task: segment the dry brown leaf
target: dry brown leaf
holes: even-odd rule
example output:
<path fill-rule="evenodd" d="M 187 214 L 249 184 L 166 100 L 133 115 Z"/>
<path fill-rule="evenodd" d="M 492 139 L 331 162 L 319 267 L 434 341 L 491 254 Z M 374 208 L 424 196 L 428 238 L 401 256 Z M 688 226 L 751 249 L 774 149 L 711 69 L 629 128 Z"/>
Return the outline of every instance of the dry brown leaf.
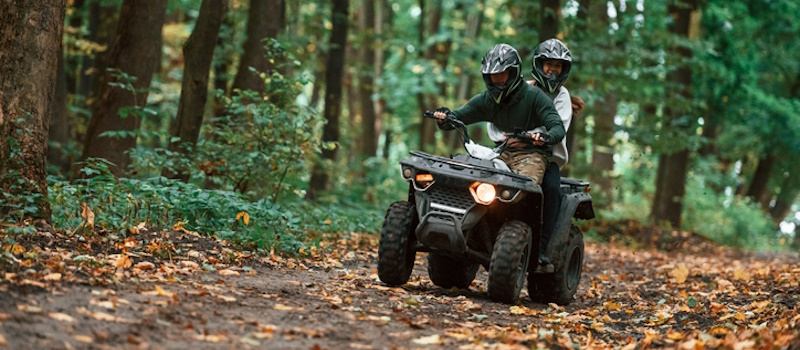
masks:
<path fill-rule="evenodd" d="M 34 314 L 42 313 L 42 308 L 38 306 L 26 305 L 17 305 L 17 309 L 24 312 L 31 313 L 36 313 Z"/>
<path fill-rule="evenodd" d="M 174 295 L 174 293 L 170 292 L 167 291 L 160 287 L 161 286 L 156 285 L 155 288 L 156 291 L 158 296 L 173 297 Z"/>
<path fill-rule="evenodd" d="M 48 316 L 53 319 L 58 321 L 71 323 L 75 322 L 75 318 L 69 315 L 62 313 L 49 313 Z"/>
<path fill-rule="evenodd" d="M 115 268 L 125 269 L 130 268 L 132 265 L 132 261 L 128 255 L 124 253 L 122 254 L 120 254 L 120 255 L 114 263 Z"/>
<path fill-rule="evenodd" d="M 745 281 L 749 281 L 751 277 L 749 273 L 744 269 L 738 269 L 734 271 L 734 279 L 737 280 Z"/>
<path fill-rule="evenodd" d="M 199 268 L 199 264 L 193 261 L 187 260 L 183 260 L 178 263 L 179 265 L 180 266 L 184 268 L 195 268 L 195 269 Z"/>
<path fill-rule="evenodd" d="M 151 270 L 155 268 L 155 266 L 153 263 L 144 261 L 138 263 L 133 267 L 136 269 L 145 271 L 147 270 Z"/>
<path fill-rule="evenodd" d="M 222 335 L 209 335 L 197 334 L 193 336 L 194 339 L 213 343 L 219 343 L 226 340 L 227 338 L 226 336 Z"/>
<path fill-rule="evenodd" d="M 671 271 L 670 272 L 670 276 L 674 278 L 676 282 L 676 283 L 681 284 L 685 282 L 689 275 L 689 272 L 687 267 L 682 263 L 680 263 L 676 268 Z"/>
<path fill-rule="evenodd" d="M 222 295 L 217 295 L 217 298 L 225 302 L 235 302 L 236 300 L 236 298 L 235 297 L 231 297 Z"/>
<path fill-rule="evenodd" d="M 228 269 L 224 269 L 226 270 L 220 270 L 219 273 L 220 275 L 227 276 L 240 276 L 239 272 Z"/>
<path fill-rule="evenodd" d="M 297 310 L 294 307 L 281 304 L 275 304 L 274 309 L 277 310 L 284 311 L 288 311 Z"/>
<path fill-rule="evenodd" d="M 93 338 L 83 335 L 76 335 L 72 337 L 77 341 L 84 343 L 93 343 Z"/>
<path fill-rule="evenodd" d="M 83 222 L 84 227 L 94 228 L 94 225 L 95 215 L 86 203 L 81 203 L 81 216 L 84 220 L 84 224 Z"/>
<path fill-rule="evenodd" d="M 43 279 L 46 281 L 60 281 L 62 277 L 61 273 L 51 273 L 43 277 Z"/>
<path fill-rule="evenodd" d="M 413 343 L 421 345 L 441 345 L 442 341 L 441 343 L 440 337 L 437 333 L 433 335 L 419 338 L 413 340 Z"/>

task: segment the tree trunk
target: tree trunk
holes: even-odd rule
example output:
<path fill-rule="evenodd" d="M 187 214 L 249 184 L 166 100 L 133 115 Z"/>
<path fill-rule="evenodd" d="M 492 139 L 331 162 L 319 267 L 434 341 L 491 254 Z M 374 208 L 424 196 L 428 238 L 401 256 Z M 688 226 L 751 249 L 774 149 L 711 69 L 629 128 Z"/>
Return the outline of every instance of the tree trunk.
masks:
<path fill-rule="evenodd" d="M 776 197 L 775 204 L 770 210 L 769 213 L 774 222 L 778 224 L 781 222 L 791 213 L 792 207 L 800 193 L 800 187 L 798 187 L 798 182 L 795 177 L 790 175 L 785 177 L 781 185 L 780 190 Z"/>
<path fill-rule="evenodd" d="M 274 65 L 266 55 L 264 39 L 276 38 L 281 29 L 285 27 L 285 0 L 251 0 L 249 10 L 245 41 L 236 76 L 231 89 L 250 90 L 264 94 L 266 88 L 264 80 L 259 74 L 264 73 L 274 69 Z M 256 72 L 251 71 L 252 67 Z"/>
<path fill-rule="evenodd" d="M 682 207 L 690 156 L 689 149 L 685 149 L 663 154 L 659 158 L 659 165 L 654 202 L 652 208 L 651 217 L 655 223 L 666 221 L 670 223 L 673 228 L 680 228 L 681 224 Z M 670 30 L 674 35 L 693 39 L 698 34 L 690 31 L 691 27 L 692 13 L 697 9 L 697 0 L 688 0 L 678 5 L 673 4 L 669 6 L 668 12 L 674 14 L 675 21 L 671 26 Z M 681 98 L 691 100 L 690 85 L 692 80 L 690 67 L 682 64 L 678 69 L 668 75 L 668 80 L 674 82 L 676 86 L 667 100 L 674 100 Z M 665 110 L 665 115 L 674 120 L 680 118 L 687 111 L 670 108 Z M 673 48 L 674 53 L 683 59 L 691 58 L 691 51 L 683 47 Z M 682 130 L 688 134 L 688 130 Z"/>
<path fill-rule="evenodd" d="M 68 114 L 67 94 L 68 90 L 67 83 L 67 76 L 65 68 L 64 50 L 60 50 L 58 57 L 56 82 L 54 104 L 53 112 L 50 116 L 48 139 L 47 162 L 55 166 L 64 174 L 68 174 L 70 169 L 71 161 L 65 157 L 63 150 L 63 146 L 71 140 L 71 126 Z"/>
<path fill-rule="evenodd" d="M 330 39 L 330 49 L 326 72 L 326 83 L 324 115 L 327 121 L 323 129 L 322 142 L 339 142 L 339 120 L 341 115 L 342 83 L 345 62 L 344 61 L 347 37 L 348 15 L 348 0 L 333 0 L 332 21 L 332 29 Z M 336 156 L 336 148 L 324 149 L 322 155 L 325 165 L 319 164 L 315 165 L 309 185 L 308 197 L 312 200 L 328 187 L 329 177 L 328 172 Z"/>
<path fill-rule="evenodd" d="M 192 149 L 196 146 L 203 119 L 208 93 L 210 70 L 217 39 L 224 15 L 227 10 L 227 0 L 203 0 L 194 29 L 183 48 L 185 60 L 180 100 L 176 118 L 172 122 L 170 128 L 170 136 L 180 139 L 176 142 L 170 142 L 169 150 L 175 152 L 181 152 L 181 145 L 188 145 Z M 179 179 L 185 182 L 189 179 L 189 173 L 181 172 L 175 172 L 165 168 L 161 174 L 166 177 Z"/>
<path fill-rule="evenodd" d="M 420 18 L 419 45 L 420 53 L 420 57 L 427 60 L 438 62 L 442 71 L 446 70 L 446 53 L 440 51 L 439 43 L 434 44 L 426 50 L 422 50 L 425 44 L 424 39 L 425 36 L 433 36 L 439 33 L 441 20 L 443 12 L 443 7 L 442 0 L 433 0 L 433 5 L 430 10 L 427 25 L 427 32 L 425 28 L 425 17 L 426 13 L 424 0 L 420 0 L 422 11 Z M 435 145 L 436 141 L 435 133 L 437 129 L 436 122 L 429 118 L 421 118 L 422 122 L 420 130 L 420 149 L 425 150 L 429 149 Z M 417 98 L 422 115 L 426 109 L 435 109 L 441 104 L 435 95 L 420 92 Z M 420 86 L 424 85 L 423 81 L 428 75 L 420 75 Z M 444 97 L 444 92 L 440 90 L 440 96 Z M 445 48 L 444 51 L 449 50 Z"/>
<path fill-rule="evenodd" d="M 769 212 L 768 200 L 765 200 L 768 196 L 767 186 L 772 173 L 772 170 L 776 160 L 775 156 L 769 155 L 759 159 L 757 167 L 749 186 L 748 187 L 747 196 L 751 198 L 754 201 L 762 204 L 762 208 L 765 212 Z"/>
<path fill-rule="evenodd" d="M 539 43 L 549 39 L 558 37 L 559 32 L 559 20 L 561 16 L 561 11 L 560 0 L 540 0 L 541 14 L 539 32 Z"/>
<path fill-rule="evenodd" d="M 378 0 L 378 6 L 376 12 L 376 23 L 379 24 L 375 26 L 377 47 L 375 61 L 375 77 L 379 78 L 383 76 L 386 59 L 390 54 L 390 50 L 387 44 L 390 42 L 394 16 L 391 4 L 388 0 Z M 376 108 L 376 135 L 380 135 L 384 131 L 384 143 L 382 153 L 383 159 L 388 159 L 391 142 L 391 132 L 387 126 L 389 125 L 385 113 L 392 114 L 382 93 L 382 86 L 377 85 L 375 91 L 378 97 Z"/>
<path fill-rule="evenodd" d="M 128 151 L 136 146 L 135 131 L 139 128 L 141 116 L 134 109 L 143 108 L 146 104 L 152 77 L 160 64 L 159 60 L 162 40 L 161 31 L 166 11 L 167 0 L 152 0 L 145 6 L 140 6 L 135 0 L 124 0 L 120 11 L 119 24 L 107 66 L 116 72 L 104 72 L 100 81 L 102 93 L 93 109 L 92 117 L 87 128 L 87 136 L 82 158 L 103 158 L 114 164 L 109 168 L 117 176 L 124 174 L 131 161 Z M 113 131 L 127 131 L 129 135 L 118 137 L 109 137 L 102 134 Z M 121 74 L 136 77 L 135 81 L 127 81 L 119 76 Z M 125 84 L 135 89 L 135 93 L 128 88 L 121 88 L 110 84 Z"/>
<path fill-rule="evenodd" d="M 58 59 L 61 46 L 66 7 L 66 1 L 0 1 L 0 80 L 0 217 L 16 218 L 32 217 L 50 223 L 51 211 L 47 202 L 46 161 L 47 139 L 50 118 L 54 110 L 54 104 Z M 29 199 L 33 200 L 37 210 L 28 211 L 23 209 Z"/>
<path fill-rule="evenodd" d="M 361 57 L 362 69 L 360 69 L 359 84 L 358 85 L 361 115 L 361 124 L 363 129 L 361 140 L 361 155 L 364 157 L 373 157 L 377 155 L 378 137 L 376 123 L 375 103 L 373 101 L 373 96 L 375 92 L 374 83 L 376 77 L 374 68 L 376 64 L 375 46 L 376 41 L 375 28 L 375 0 L 363 0 L 360 28 L 364 38 L 361 48 Z"/>
<path fill-rule="evenodd" d="M 590 172 L 590 179 L 593 184 L 597 185 L 600 191 L 602 200 L 597 202 L 598 206 L 602 208 L 610 208 L 613 204 L 613 197 L 614 191 L 612 177 L 615 163 L 613 158 L 615 153 L 614 120 L 617 113 L 617 105 L 618 103 L 616 95 L 607 90 L 604 97 L 600 100 L 595 102 L 594 115 L 594 133 L 592 139 L 592 172 Z"/>

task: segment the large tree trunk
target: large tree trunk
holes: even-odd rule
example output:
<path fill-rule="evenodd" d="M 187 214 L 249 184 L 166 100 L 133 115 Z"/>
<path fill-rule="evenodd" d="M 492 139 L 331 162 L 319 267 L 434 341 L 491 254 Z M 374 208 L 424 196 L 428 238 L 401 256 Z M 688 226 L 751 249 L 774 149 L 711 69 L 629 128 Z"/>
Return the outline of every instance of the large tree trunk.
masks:
<path fill-rule="evenodd" d="M 47 160 L 48 163 L 55 166 L 65 174 L 69 173 L 71 162 L 65 155 L 63 151 L 63 146 L 71 140 L 71 127 L 68 114 L 67 93 L 68 93 L 67 80 L 63 50 L 60 50 L 58 57 L 56 85 L 53 113 L 49 116 L 50 120 L 49 125 Z"/>
<path fill-rule="evenodd" d="M 359 77 L 359 87 L 358 85 L 360 103 L 362 132 L 361 143 L 361 155 L 364 157 L 374 157 L 377 153 L 378 139 L 376 125 L 375 103 L 373 101 L 373 94 L 375 93 L 374 82 L 377 77 L 374 68 L 376 64 L 375 45 L 376 40 L 375 29 L 375 0 L 363 0 L 360 28 L 364 39 L 361 46 L 361 53 L 360 55 L 362 66 Z"/>
<path fill-rule="evenodd" d="M 136 81 L 128 82 L 118 76 L 118 72 L 104 72 L 101 79 L 102 92 L 93 110 L 93 114 L 87 129 L 87 136 L 82 158 L 103 158 L 114 164 L 109 168 L 117 176 L 124 174 L 131 161 L 128 151 L 136 146 L 136 136 L 128 135 L 117 137 L 103 136 L 104 133 L 115 131 L 126 131 L 133 134 L 140 126 L 141 116 L 132 108 L 143 108 L 146 103 L 152 77 L 158 68 L 162 41 L 161 31 L 166 11 L 167 0 L 151 0 L 147 6 L 141 6 L 136 0 L 124 0 L 121 8 L 118 28 L 107 66 L 128 76 L 136 77 Z M 112 85 L 130 83 L 135 92 Z"/>
<path fill-rule="evenodd" d="M 420 0 L 420 5 L 423 13 L 420 16 L 419 41 L 420 57 L 432 61 L 438 61 L 443 72 L 446 68 L 446 54 L 439 52 L 440 47 L 437 43 L 423 51 L 422 48 L 425 46 L 424 37 L 436 35 L 439 31 L 443 10 L 442 0 L 433 0 L 433 6 L 426 10 L 425 5 L 425 0 Z M 437 129 L 436 122 L 429 118 L 422 118 L 420 130 L 420 150 L 426 150 L 430 149 L 435 145 L 436 141 L 435 133 Z M 417 98 L 422 115 L 425 110 L 437 108 L 441 103 L 435 95 L 419 92 Z M 423 80 L 429 76 L 424 74 L 419 77 L 421 86 L 425 85 Z M 440 96 L 445 96 L 444 91 L 440 91 Z M 426 15 L 429 15 L 426 28 Z M 441 56 L 445 57 L 442 63 Z"/>
<path fill-rule="evenodd" d="M 560 0 L 540 0 L 541 12 L 539 32 L 539 43 L 549 39 L 558 37 L 559 32 L 559 20 L 561 16 L 561 9 Z"/>
<path fill-rule="evenodd" d="M 227 0 L 203 0 L 194 29 L 183 48 L 185 60 L 180 100 L 176 117 L 172 122 L 170 128 L 170 136 L 179 138 L 179 141 L 169 143 L 169 150 L 176 152 L 181 152 L 181 145 L 188 145 L 193 149 L 197 143 L 207 100 L 210 70 L 217 39 L 224 15 L 227 9 Z M 162 176 L 179 179 L 185 182 L 189 179 L 189 174 L 184 172 L 173 172 L 165 167 Z"/>
<path fill-rule="evenodd" d="M 265 81 L 258 75 L 274 69 L 274 64 L 266 57 L 265 44 L 264 40 L 268 38 L 276 38 L 281 29 L 285 26 L 285 0 L 251 0 L 250 4 L 244 48 L 240 61 L 237 73 L 231 89 L 249 90 L 261 93 L 265 93 Z M 251 68 L 257 71 L 252 73 Z"/>
<path fill-rule="evenodd" d="M 613 204 L 613 197 L 614 191 L 612 178 L 611 178 L 614 168 L 615 141 L 614 134 L 614 119 L 616 115 L 618 102 L 616 95 L 607 90 L 606 93 L 601 100 L 595 102 L 594 115 L 594 131 L 592 139 L 592 172 L 590 172 L 590 179 L 592 183 L 597 185 L 602 195 L 602 200 L 598 201 L 598 206 L 605 208 L 610 208 Z"/>
<path fill-rule="evenodd" d="M 58 60 L 62 39 L 66 5 L 66 1 L 52 1 L 2 0 L 0 4 L 0 78 L 0 216 L 7 217 L 11 214 L 41 219 L 49 223 L 52 216 L 47 202 L 46 161 L 47 138 L 50 118 L 53 113 Z M 36 212 L 20 211 L 15 213 L 15 209 L 24 206 L 27 199 L 32 199 L 37 208 Z"/>
<path fill-rule="evenodd" d="M 324 115 L 327 121 L 323 129 L 322 142 L 339 142 L 339 120 L 341 116 L 342 80 L 345 64 L 344 60 L 347 37 L 348 15 L 348 0 L 333 0 L 332 21 L 333 25 L 330 38 L 330 49 L 326 72 L 326 83 Z M 308 198 L 313 199 L 328 187 L 329 177 L 328 172 L 336 156 L 336 148 L 322 150 L 322 154 L 326 167 L 318 164 L 314 167 L 309 185 Z"/>
<path fill-rule="evenodd" d="M 759 159 L 757 167 L 749 186 L 748 187 L 747 196 L 751 198 L 754 201 L 762 204 L 762 208 L 765 212 L 769 212 L 769 205 L 767 186 L 772 173 L 772 170 L 776 160 L 775 156 L 768 155 Z"/>
<path fill-rule="evenodd" d="M 656 191 L 651 213 L 651 217 L 656 223 L 666 221 L 670 223 L 673 228 L 680 228 L 681 224 L 682 208 L 690 155 L 688 148 L 668 153 L 663 153 L 659 158 L 659 166 L 657 174 Z M 692 13 L 697 9 L 697 0 L 688 0 L 681 4 L 670 4 L 668 11 L 674 15 L 675 20 L 670 29 L 674 35 L 693 39 L 698 34 L 690 31 Z M 682 63 L 677 70 L 669 74 L 668 79 L 676 84 L 670 100 L 675 100 L 679 98 L 690 99 L 691 69 Z M 680 118 L 687 111 L 670 108 L 665 110 L 665 115 L 674 120 Z M 675 54 L 684 59 L 691 57 L 691 51 L 683 46 L 673 49 Z M 684 130 L 687 134 L 688 130 Z"/>
<path fill-rule="evenodd" d="M 389 57 L 390 52 L 388 47 L 391 37 L 394 16 L 391 4 L 388 0 L 378 0 L 378 6 L 376 10 L 376 20 L 377 26 L 375 26 L 377 47 L 375 61 L 375 77 L 382 77 L 387 57 Z M 384 143 L 382 153 L 383 159 L 388 159 L 391 145 L 391 130 L 387 127 L 388 123 L 388 119 L 385 114 L 391 115 L 391 110 L 389 110 L 387 103 L 382 93 L 382 86 L 378 85 L 375 91 L 378 96 L 376 108 L 376 134 L 378 135 L 384 131 Z"/>

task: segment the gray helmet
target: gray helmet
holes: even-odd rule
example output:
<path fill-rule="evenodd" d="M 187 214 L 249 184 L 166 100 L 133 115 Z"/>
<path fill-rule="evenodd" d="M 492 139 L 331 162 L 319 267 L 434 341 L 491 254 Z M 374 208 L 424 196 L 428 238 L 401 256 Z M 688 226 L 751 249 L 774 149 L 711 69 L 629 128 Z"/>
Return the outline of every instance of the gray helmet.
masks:
<path fill-rule="evenodd" d="M 511 46 L 507 44 L 497 44 L 484 55 L 481 64 L 481 71 L 486 86 L 494 101 L 499 104 L 508 98 L 520 86 L 522 81 L 521 66 L 521 59 L 517 51 Z M 509 77 L 506 83 L 501 86 L 493 84 L 489 74 L 501 73 L 509 69 Z"/>
<path fill-rule="evenodd" d="M 569 75 L 572 61 L 569 49 L 559 40 L 554 38 L 545 41 L 539 44 L 535 50 L 532 62 L 533 67 L 532 72 L 533 77 L 542 89 L 552 94 L 558 90 Z M 558 75 L 546 75 L 544 71 L 543 66 L 545 60 L 559 60 L 563 62 L 562 72 Z"/>

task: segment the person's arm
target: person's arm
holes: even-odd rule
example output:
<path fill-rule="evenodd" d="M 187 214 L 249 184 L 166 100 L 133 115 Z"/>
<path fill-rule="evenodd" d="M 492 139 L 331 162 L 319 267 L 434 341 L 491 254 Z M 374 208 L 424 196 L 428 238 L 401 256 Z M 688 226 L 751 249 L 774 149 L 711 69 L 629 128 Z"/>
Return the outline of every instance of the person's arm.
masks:
<path fill-rule="evenodd" d="M 562 86 L 559 93 L 554 100 L 554 106 L 560 116 L 563 125 L 565 130 L 568 130 L 571 124 L 573 114 L 573 110 L 572 106 L 571 97 L 567 89 Z"/>
<path fill-rule="evenodd" d="M 534 94 L 533 108 L 535 113 L 541 118 L 542 124 L 546 129 L 551 138 L 549 144 L 554 145 L 561 141 L 567 134 L 560 116 L 553 103 L 543 92 L 539 91 Z"/>
<path fill-rule="evenodd" d="M 490 114 L 487 107 L 486 99 L 483 92 L 478 94 L 471 98 L 468 102 L 458 109 L 451 111 L 456 117 L 467 125 L 482 121 L 489 121 L 488 117 Z"/>

